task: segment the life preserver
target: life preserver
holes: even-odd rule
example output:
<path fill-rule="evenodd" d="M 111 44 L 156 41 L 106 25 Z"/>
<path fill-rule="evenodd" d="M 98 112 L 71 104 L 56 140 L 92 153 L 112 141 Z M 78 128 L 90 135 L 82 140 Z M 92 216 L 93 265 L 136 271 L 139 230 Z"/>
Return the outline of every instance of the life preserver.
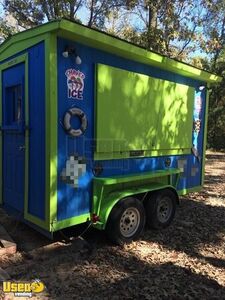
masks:
<path fill-rule="evenodd" d="M 87 128 L 87 118 L 85 114 L 81 109 L 77 108 L 71 108 L 65 113 L 63 122 L 64 128 L 68 134 L 72 136 L 77 137 L 83 134 Z M 71 123 L 71 118 L 75 116 L 77 116 L 80 120 L 81 121 L 81 125 L 79 129 L 76 129 L 72 128 Z"/>

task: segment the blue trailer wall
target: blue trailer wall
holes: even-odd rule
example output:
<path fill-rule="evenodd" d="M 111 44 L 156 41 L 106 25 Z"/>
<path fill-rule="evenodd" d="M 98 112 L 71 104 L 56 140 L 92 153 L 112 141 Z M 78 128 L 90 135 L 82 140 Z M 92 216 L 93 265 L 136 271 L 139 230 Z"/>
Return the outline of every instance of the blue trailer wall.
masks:
<path fill-rule="evenodd" d="M 28 212 L 33 215 L 38 217 L 44 220 L 45 218 L 45 153 L 45 138 L 46 134 L 45 129 L 45 58 L 45 52 L 44 41 L 28 50 L 29 56 L 29 124 L 30 128 L 29 133 L 29 189 Z"/>
<path fill-rule="evenodd" d="M 95 165 L 100 165 L 104 168 L 101 177 L 108 177 L 114 175 L 121 175 L 132 174 L 146 171 L 163 169 L 167 168 L 165 163 L 167 156 L 160 157 L 105 160 L 94 162 L 94 140 L 96 99 L 95 98 L 95 64 L 100 63 L 162 79 L 191 86 L 196 89 L 197 109 L 195 105 L 195 119 L 201 120 L 201 131 L 193 133 L 193 142 L 198 150 L 199 156 L 203 156 L 203 135 L 205 107 L 205 94 L 204 90 L 200 93 L 198 88 L 202 82 L 142 64 L 107 53 L 102 51 L 58 38 L 58 43 L 58 147 L 58 220 L 62 220 L 83 214 L 89 212 L 92 199 L 92 181 L 93 175 L 92 170 Z M 201 185 L 202 167 L 201 159 L 196 157 L 192 154 L 184 155 L 169 156 L 171 163 L 170 167 L 179 168 L 183 169 L 178 187 L 179 190 L 188 189 Z M 73 107 L 77 107 L 83 110 L 88 119 L 88 127 L 84 134 L 79 137 L 70 137 L 63 128 L 63 118 L 66 111 Z M 82 72 L 85 76 L 83 90 L 82 99 L 72 99 L 68 93 L 67 79 L 66 72 L 71 69 Z M 78 187 L 74 188 L 72 184 L 62 179 L 67 165 L 72 159 L 83 165 L 85 159 L 86 171 L 83 175 L 81 171 L 78 181 Z M 82 65 L 76 65 L 74 56 L 66 58 L 61 55 L 67 45 L 76 47 L 77 54 L 82 58 Z M 79 124 L 73 123 L 74 127 L 79 127 Z M 193 122 L 194 120 L 194 111 L 193 113 Z"/>

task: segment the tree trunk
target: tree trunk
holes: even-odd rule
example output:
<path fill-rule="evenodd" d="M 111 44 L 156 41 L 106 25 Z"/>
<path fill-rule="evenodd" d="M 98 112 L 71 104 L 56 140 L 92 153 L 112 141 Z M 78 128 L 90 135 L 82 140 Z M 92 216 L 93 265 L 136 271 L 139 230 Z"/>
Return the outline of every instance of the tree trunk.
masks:
<path fill-rule="evenodd" d="M 94 12 L 94 10 L 95 0 L 91 0 L 90 12 L 90 16 L 88 24 L 88 27 L 92 27 Z"/>
<path fill-rule="evenodd" d="M 149 10 L 148 17 L 149 17 L 148 20 L 148 46 L 147 44 L 148 49 L 150 49 L 152 41 L 152 34 L 157 27 L 157 7 L 153 5 L 149 5 L 148 10 Z"/>

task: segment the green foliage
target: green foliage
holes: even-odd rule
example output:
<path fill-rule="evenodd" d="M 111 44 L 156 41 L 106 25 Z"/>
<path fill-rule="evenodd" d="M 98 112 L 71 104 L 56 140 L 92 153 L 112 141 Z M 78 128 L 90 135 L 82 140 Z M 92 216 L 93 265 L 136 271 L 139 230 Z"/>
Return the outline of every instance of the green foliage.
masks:
<path fill-rule="evenodd" d="M 205 9 L 205 13 L 203 23 L 203 33 L 201 41 L 201 48 L 212 58 L 211 65 L 212 70 L 216 68 L 217 61 L 220 57 L 221 54 L 224 49 L 225 43 L 225 0 L 208 0 L 204 2 Z"/>
<path fill-rule="evenodd" d="M 67 1 L 42 0 L 4 0 L 3 6 L 6 12 L 10 14 L 17 20 L 19 25 L 24 28 L 27 28 L 39 25 L 46 21 L 50 21 L 57 18 L 66 17 L 72 19 L 70 20 L 75 20 L 77 11 L 82 7 L 84 1 L 69 0 Z"/>
<path fill-rule="evenodd" d="M 139 20 L 140 25 L 136 27 L 136 23 L 132 24 L 133 26 L 132 35 L 127 39 L 133 42 L 134 40 L 138 39 L 140 44 L 148 49 L 153 50 L 174 58 L 182 59 L 186 59 L 191 52 L 197 48 L 198 44 L 198 32 L 200 29 L 202 12 L 199 8 L 199 2 L 191 0 L 168 0 L 166 1 L 146 0 L 132 1 L 132 9 L 127 8 L 129 13 L 136 19 Z M 137 37 L 133 36 L 135 32 Z"/>
<path fill-rule="evenodd" d="M 17 32 L 17 28 L 15 26 L 11 25 L 9 21 L 6 19 L 2 17 L 0 19 L 0 43 L 4 41 L 4 40 Z"/>
<path fill-rule="evenodd" d="M 223 78 L 221 83 L 213 87 L 210 94 L 209 103 L 209 108 L 208 131 L 208 147 L 216 149 L 216 150 L 225 149 L 225 71 L 224 73 L 225 67 L 225 57 L 222 53 L 221 56 L 217 61 L 214 69 L 218 75 L 219 73 Z"/>
<path fill-rule="evenodd" d="M 208 69 L 212 72 L 216 73 L 223 77 L 222 82 L 216 86 L 212 87 L 209 100 L 209 110 L 208 133 L 208 147 L 216 149 L 225 149 L 225 71 L 224 73 L 225 67 L 225 0 L 211 0 L 205 2 L 206 8 L 206 16 L 203 24 L 204 34 L 204 39 L 201 43 L 202 49 L 207 52 L 210 59 L 208 65 Z"/>
<path fill-rule="evenodd" d="M 0 42 L 18 31 L 39 25 L 45 22 L 64 17 L 83 23 L 91 27 L 95 27 L 151 50 L 159 52 L 173 58 L 190 62 L 197 67 L 206 69 L 212 72 L 218 73 L 224 77 L 222 83 L 212 88 L 210 95 L 209 120 L 209 137 L 208 135 L 209 146 L 216 149 L 225 148 L 225 76 L 224 72 L 225 68 L 225 0 L 124 0 L 62 0 L 58 1 L 52 0 L 3 0 L 3 6 L 5 15 L 0 18 Z"/>
<path fill-rule="evenodd" d="M 86 13 L 88 19 L 87 24 L 89 26 L 100 27 L 104 27 L 105 21 L 108 15 L 112 10 L 117 9 L 121 7 L 127 7 L 122 0 L 78 0 L 66 0 L 62 1 L 48 0 L 3 0 L 3 6 L 5 11 L 13 16 L 18 22 L 21 27 L 26 28 L 36 26 L 44 22 L 64 17 L 69 19 L 73 21 L 81 21 L 79 17 L 79 11 L 83 8 Z"/>
<path fill-rule="evenodd" d="M 156 51 L 171 57 L 185 60 L 201 45 L 204 52 L 215 51 L 218 47 L 218 30 L 216 29 L 215 14 L 220 11 L 219 15 L 221 20 L 223 15 L 221 11 L 224 7 L 224 0 L 215 0 L 211 1 L 199 0 L 135 0 L 66 0 L 62 1 L 48 0 L 4 0 L 3 5 L 6 15 L 10 15 L 16 19 L 19 26 L 26 29 L 40 24 L 44 22 L 63 17 L 82 22 L 91 27 L 96 27 L 108 31 L 112 34 L 116 35 L 138 44 L 148 49 Z M 2 38 L 13 32 L 12 27 L 4 29 L 5 34 Z M 202 38 L 202 32 L 205 28 L 209 28 L 209 31 L 204 35 L 211 38 L 206 39 Z M 113 20 L 113 26 L 110 25 Z"/>

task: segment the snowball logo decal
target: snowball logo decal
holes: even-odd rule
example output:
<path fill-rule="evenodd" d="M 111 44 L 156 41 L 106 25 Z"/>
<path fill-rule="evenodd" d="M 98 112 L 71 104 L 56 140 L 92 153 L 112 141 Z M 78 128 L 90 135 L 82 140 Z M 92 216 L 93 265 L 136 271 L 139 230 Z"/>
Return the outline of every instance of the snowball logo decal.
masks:
<path fill-rule="evenodd" d="M 65 74 L 67 78 L 67 84 L 68 94 L 68 98 L 73 99 L 83 100 L 84 83 L 85 75 L 81 71 L 73 69 L 68 69 L 65 73 Z"/>

